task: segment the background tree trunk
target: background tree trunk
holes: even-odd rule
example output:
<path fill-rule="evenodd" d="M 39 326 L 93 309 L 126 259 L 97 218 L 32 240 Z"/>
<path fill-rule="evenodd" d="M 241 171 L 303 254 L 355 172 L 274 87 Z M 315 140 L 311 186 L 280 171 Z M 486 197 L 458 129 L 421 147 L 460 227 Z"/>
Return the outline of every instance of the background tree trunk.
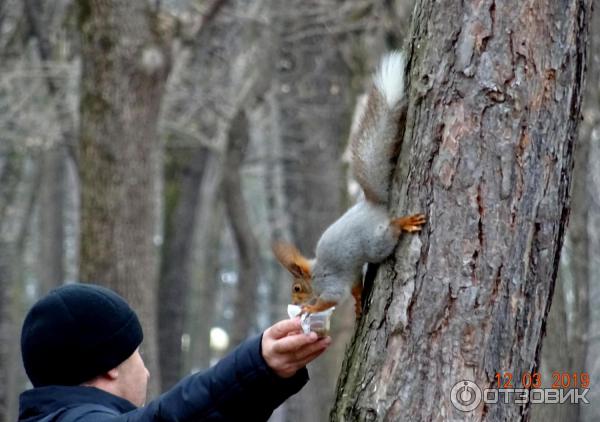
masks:
<path fill-rule="evenodd" d="M 211 11 L 204 15 L 202 28 L 189 36 L 174 65 L 168 88 L 170 94 L 166 99 L 166 111 L 161 123 L 166 138 L 165 231 L 161 268 L 159 298 L 160 363 L 163 389 L 171 387 L 184 374 L 209 367 L 210 354 L 208 334 L 212 322 L 211 310 L 214 305 L 213 280 L 206 275 L 215 276 L 218 260 L 205 258 L 218 246 L 218 242 L 205 242 L 207 234 L 211 240 L 220 235 L 221 226 L 201 221 L 202 217 L 216 206 L 219 199 L 213 190 L 207 194 L 202 194 L 203 186 L 211 170 L 205 168 L 214 157 L 211 153 L 216 149 L 220 109 L 222 105 L 218 100 L 226 97 L 225 91 L 224 56 L 215 61 L 214 53 L 224 48 L 226 32 L 225 26 L 217 13 L 223 2 L 213 2 Z"/>
<path fill-rule="evenodd" d="M 70 46 L 64 36 L 64 30 L 61 21 L 65 19 L 65 12 L 68 2 L 64 0 L 40 3 L 33 0 L 25 0 L 22 5 L 31 36 L 34 40 L 35 49 L 44 70 L 43 80 L 59 130 L 60 140 L 54 140 L 50 134 L 45 140 L 45 147 L 41 154 L 42 182 L 40 188 L 40 197 L 37 215 L 39 238 L 37 268 L 41 295 L 65 282 L 65 235 L 64 212 L 66 200 L 66 178 L 67 152 L 71 153 L 71 159 L 76 159 L 73 110 L 69 101 L 71 97 L 67 89 L 68 85 L 62 78 L 62 73 L 52 68 L 57 63 L 68 63 L 65 56 Z"/>
<path fill-rule="evenodd" d="M 584 70 L 589 2 L 574 1 L 567 4 L 510 2 L 435 2 L 426 0 L 416 4 L 409 50 L 410 78 L 408 123 L 394 180 L 391 215 L 425 212 L 429 221 L 420 235 L 402 237 L 394 259 L 380 267 L 368 305 L 344 364 L 332 420 L 443 420 L 468 417 L 472 420 L 527 420 L 529 406 L 515 404 L 481 405 L 467 415 L 455 409 L 449 399 L 453 385 L 462 380 L 474 380 L 482 389 L 496 386 L 495 373 L 511 372 L 518 388 L 524 373 L 536 371 L 545 319 L 550 305 L 568 213 L 573 144 L 580 115 L 581 93 Z"/>
<path fill-rule="evenodd" d="M 273 110 L 278 119 L 284 178 L 283 184 L 287 219 L 292 240 L 306 256 L 314 256 L 315 247 L 321 233 L 346 209 L 345 180 L 341 158 L 350 125 L 350 72 L 340 52 L 341 38 L 322 27 L 321 18 L 330 17 L 339 3 L 297 0 L 292 2 L 275 2 L 274 9 L 278 15 L 277 28 L 281 37 L 275 78 L 276 106 Z M 306 420 L 321 421 L 326 419 L 335 395 L 335 381 L 341 364 L 342 354 L 329 353 L 309 366 L 311 381 L 293 400 L 288 402 L 286 420 L 295 421 Z M 353 319 L 350 305 L 336 310 L 335 319 Z M 335 342 L 343 342 L 345 337 L 341 332 L 331 333 Z M 319 14 L 310 11 L 319 10 Z"/>
<path fill-rule="evenodd" d="M 568 234 L 570 246 L 568 250 L 572 268 L 572 282 L 573 302 L 570 329 L 568 333 L 570 359 L 564 368 L 554 368 L 555 371 L 563 372 L 578 373 L 588 372 L 586 361 L 588 353 L 588 345 L 590 317 L 589 303 L 590 263 L 590 242 L 588 233 L 589 213 L 591 203 L 588 187 L 591 181 L 589 161 L 591 134 L 580 131 L 579 137 L 574 154 L 575 166 L 573 170 L 572 206 Z M 573 406 L 572 421 L 580 420 L 582 404 Z M 597 86 L 598 81 L 597 74 L 598 69 L 589 83 Z M 554 349 L 558 346 L 550 346 Z"/>
<path fill-rule="evenodd" d="M 42 295 L 54 288 L 59 286 L 65 281 L 64 248 L 64 211 L 66 192 L 66 156 L 61 145 L 42 152 L 41 160 L 42 182 L 40 189 L 40 194 L 38 210 L 39 240 L 39 248 L 38 271 Z"/>
<path fill-rule="evenodd" d="M 159 391 L 159 380 L 157 346 L 156 288 L 158 267 L 157 235 L 160 210 L 157 183 L 160 166 L 160 151 L 157 130 L 158 117 L 170 60 L 167 45 L 161 37 L 157 19 L 147 2 L 79 0 L 79 24 L 82 36 L 81 123 L 80 131 L 81 153 L 80 160 L 81 200 L 81 250 L 80 275 L 82 280 L 103 284 L 122 294 L 137 312 L 143 325 L 145 338 L 142 348 L 146 364 L 151 374 L 149 398 Z"/>
<path fill-rule="evenodd" d="M 546 331 L 543 341 L 543 345 L 553 345 L 549 347 L 543 347 L 539 371 L 544 381 L 543 388 L 551 388 L 553 371 L 570 371 L 570 354 L 568 334 L 568 318 L 566 302 L 566 292 L 565 281 L 568 270 L 562 262 L 557 279 L 551 307 L 546 323 Z M 531 420 L 543 422 L 550 421 L 577 421 L 574 405 L 566 403 L 560 405 L 536 403 L 531 405 Z M 562 253 L 565 254 L 566 242 Z"/>
<path fill-rule="evenodd" d="M 40 183 L 41 170 L 35 163 L 29 162 L 22 153 L 9 149 L 7 156 L 11 158 L 0 170 L 0 184 L 1 188 L 0 201 L 0 355 L 0 414 L 0 420 L 11 421 L 17 418 L 18 391 L 23 382 L 24 374 L 20 366 L 14 363 L 20 361 L 20 343 L 13 340 L 19 336 L 24 292 L 22 286 L 26 277 L 25 264 L 25 256 L 26 244 L 30 235 L 31 224 L 37 190 Z"/>
<path fill-rule="evenodd" d="M 219 254 L 224 223 L 224 213 L 220 190 L 221 183 L 217 175 L 217 167 L 223 165 L 213 154 L 207 167 L 201 191 L 201 205 L 198 218 L 198 234 L 196 240 L 196 248 L 197 254 L 194 264 L 194 282 L 188 302 L 190 309 L 187 327 L 192 336 L 188 360 L 186 369 L 192 373 L 209 367 L 211 362 L 210 330 L 218 319 L 219 313 L 216 305 L 220 284 Z"/>
<path fill-rule="evenodd" d="M 162 389 L 168 389 L 179 381 L 183 374 L 182 338 L 187 316 L 187 301 L 191 284 L 191 256 L 193 249 L 193 241 L 196 230 L 196 218 L 198 211 L 201 184 L 209 152 L 203 145 L 190 148 L 169 150 L 165 176 L 166 180 L 165 235 L 161 265 L 161 274 L 159 286 L 159 296 L 160 300 L 158 308 L 161 380 Z"/>
<path fill-rule="evenodd" d="M 588 145 L 587 157 L 588 171 L 585 183 L 586 202 L 583 206 L 587 208 L 587 239 L 588 247 L 587 262 L 580 263 L 587 266 L 588 280 L 588 318 L 587 336 L 584 340 L 587 346 L 587 354 L 583 369 L 590 374 L 592 386 L 597 386 L 600 381 L 600 361 L 598 357 L 600 353 L 600 300 L 600 279 L 597 275 L 600 271 L 600 204 L 600 35 L 600 31 L 590 31 L 590 40 L 588 70 L 586 78 L 586 88 L 582 126 L 580 133 L 580 139 Z M 600 403 L 600 389 L 592 387 L 588 395 L 591 405 L 580 406 L 579 413 L 580 420 L 592 422 L 600 419 L 600 406 L 594 404 Z M 596 2 L 594 7 L 591 28 L 597 27 L 600 23 L 600 8 Z"/>
<path fill-rule="evenodd" d="M 11 311 L 12 295 L 13 289 L 17 275 L 16 267 L 17 257 L 15 241 L 11 235 L 7 222 L 14 224 L 14 218 L 9 217 L 15 211 L 10 209 L 15 206 L 15 199 L 23 171 L 23 157 L 14 150 L 1 151 L 10 159 L 0 167 L 0 420 L 8 422 L 11 411 L 9 407 L 11 403 L 11 380 L 12 355 L 16 325 Z"/>
<path fill-rule="evenodd" d="M 236 294 L 234 301 L 234 313 L 230 338 L 230 344 L 232 348 L 238 345 L 257 328 L 258 287 L 261 274 L 260 268 L 261 260 L 259 244 L 252 230 L 248 215 L 249 204 L 245 201 L 242 188 L 242 180 L 240 172 L 249 143 L 248 122 L 245 112 L 241 111 L 233 121 L 231 130 L 229 134 L 228 146 L 225 152 L 225 172 L 223 182 L 223 194 L 225 209 L 232 232 L 237 251 L 238 271 Z"/>

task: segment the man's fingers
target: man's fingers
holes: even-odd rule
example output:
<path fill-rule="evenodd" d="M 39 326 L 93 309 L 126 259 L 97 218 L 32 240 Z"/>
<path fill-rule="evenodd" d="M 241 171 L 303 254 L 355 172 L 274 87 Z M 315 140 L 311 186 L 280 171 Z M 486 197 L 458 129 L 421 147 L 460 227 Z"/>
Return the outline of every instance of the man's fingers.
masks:
<path fill-rule="evenodd" d="M 310 333 L 308 334 L 299 334 L 285 337 L 278 340 L 273 344 L 273 348 L 276 353 L 287 354 L 296 352 L 305 346 L 317 341 L 317 335 L 314 333 Z"/>
<path fill-rule="evenodd" d="M 309 344 L 302 348 L 298 350 L 295 354 L 295 359 L 299 361 L 304 361 L 308 357 L 316 353 L 319 353 L 325 350 L 331 343 L 331 338 L 329 337 L 319 339 L 316 343 Z"/>
<path fill-rule="evenodd" d="M 320 340 L 303 348 L 299 351 L 282 355 L 281 367 L 286 368 L 284 371 L 285 374 L 292 374 L 315 359 L 323 353 L 331 342 L 330 337 Z"/>
<path fill-rule="evenodd" d="M 298 318 L 283 320 L 278 322 L 271 326 L 268 330 L 269 337 L 277 340 L 287 336 L 291 332 L 297 332 L 301 330 L 301 324 Z"/>
<path fill-rule="evenodd" d="M 302 334 L 303 332 L 302 330 L 298 330 L 296 331 L 292 331 L 287 334 L 287 336 L 298 335 L 298 334 Z"/>

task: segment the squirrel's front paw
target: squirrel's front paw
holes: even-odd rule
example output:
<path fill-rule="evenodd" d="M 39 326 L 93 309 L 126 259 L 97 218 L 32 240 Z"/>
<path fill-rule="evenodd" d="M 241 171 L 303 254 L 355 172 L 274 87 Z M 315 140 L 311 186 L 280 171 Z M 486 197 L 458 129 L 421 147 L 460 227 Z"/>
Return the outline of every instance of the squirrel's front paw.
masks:
<path fill-rule="evenodd" d="M 306 315 L 308 315 L 312 312 L 308 309 L 310 307 L 306 306 L 303 306 L 301 309 L 300 313 L 297 315 L 300 317 L 302 317 Z"/>
<path fill-rule="evenodd" d="M 416 232 L 421 230 L 421 226 L 426 223 L 426 218 L 424 214 L 416 214 L 410 216 L 402 217 L 394 219 L 391 222 L 392 225 L 402 231 L 409 232 Z"/>
<path fill-rule="evenodd" d="M 306 305 L 302 306 L 301 316 L 302 315 L 307 314 L 311 314 L 319 312 L 321 312 L 334 306 L 338 303 L 334 302 L 324 301 L 319 300 L 313 305 Z"/>

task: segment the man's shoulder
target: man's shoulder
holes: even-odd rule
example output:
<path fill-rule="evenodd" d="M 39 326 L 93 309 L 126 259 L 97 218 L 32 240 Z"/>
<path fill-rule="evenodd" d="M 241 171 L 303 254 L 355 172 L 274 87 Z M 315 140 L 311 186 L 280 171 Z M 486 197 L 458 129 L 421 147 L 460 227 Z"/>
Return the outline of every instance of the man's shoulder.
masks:
<path fill-rule="evenodd" d="M 124 399 L 97 388 L 86 386 L 43 386 L 27 390 L 20 395 L 19 402 L 19 420 L 23 422 L 73 422 L 79 420 L 91 421 L 115 419 L 115 415 L 120 415 L 135 409 L 134 405 Z"/>
<path fill-rule="evenodd" d="M 64 408 L 40 420 L 39 422 L 78 422 L 82 421 L 91 422 L 97 420 L 99 421 L 104 420 L 108 417 L 112 417 L 120 415 L 114 409 L 98 404 L 91 404 L 86 403 Z"/>

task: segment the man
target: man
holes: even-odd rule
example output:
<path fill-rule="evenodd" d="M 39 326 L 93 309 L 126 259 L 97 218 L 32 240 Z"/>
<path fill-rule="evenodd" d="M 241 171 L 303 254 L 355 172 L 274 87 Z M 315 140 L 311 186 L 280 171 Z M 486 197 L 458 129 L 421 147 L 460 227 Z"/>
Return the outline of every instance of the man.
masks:
<path fill-rule="evenodd" d="M 21 348 L 25 370 L 34 388 L 21 394 L 19 422 L 55 422 L 161 421 L 266 420 L 277 406 L 301 389 L 308 379 L 306 364 L 321 354 L 330 343 L 330 338 L 317 339 L 315 334 L 301 334 L 299 320 L 288 320 L 277 323 L 258 336 L 247 340 L 213 367 L 201 373 L 188 376 L 167 392 L 144 406 L 149 375 L 139 351 L 143 336 L 138 318 L 123 298 L 107 288 L 86 284 L 69 284 L 54 290 L 35 304 L 25 318 L 21 336 Z"/>

